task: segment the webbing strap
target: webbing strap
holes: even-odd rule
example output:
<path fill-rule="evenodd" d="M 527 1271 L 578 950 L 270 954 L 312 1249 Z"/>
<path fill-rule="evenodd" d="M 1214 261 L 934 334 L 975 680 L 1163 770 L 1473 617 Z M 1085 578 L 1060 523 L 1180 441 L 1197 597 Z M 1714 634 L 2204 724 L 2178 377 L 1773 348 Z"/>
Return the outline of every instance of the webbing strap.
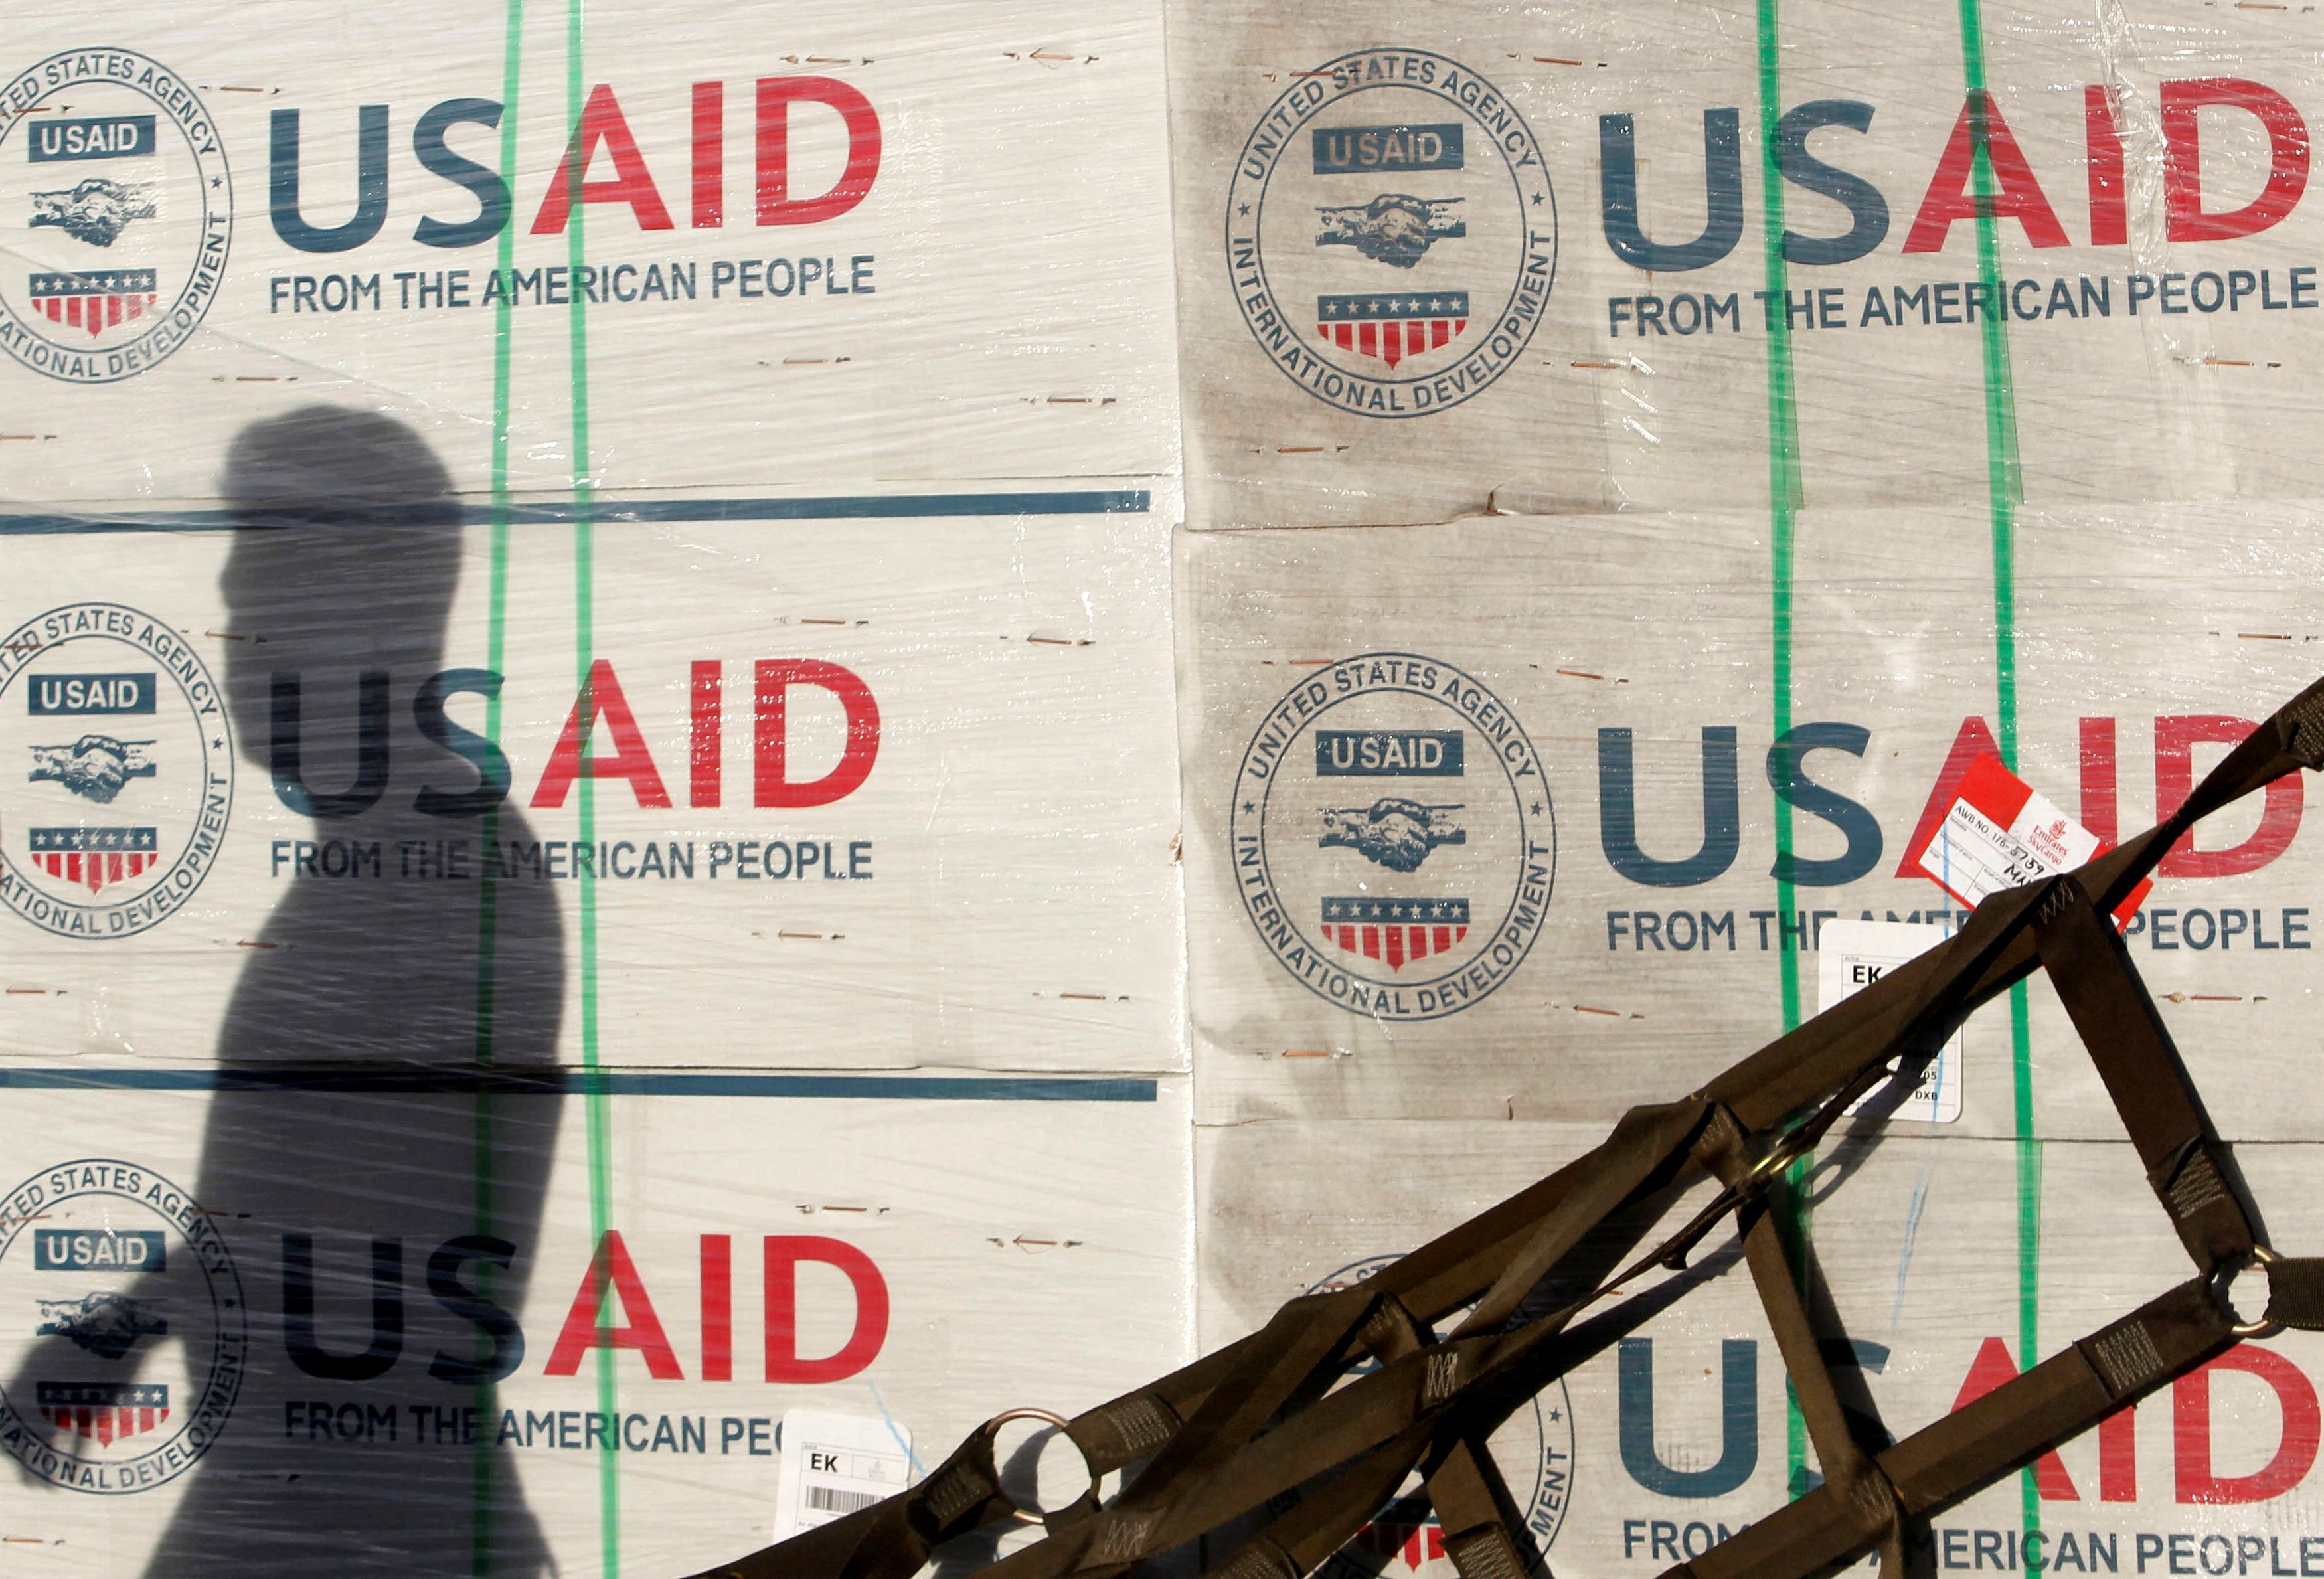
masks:
<path fill-rule="evenodd" d="M 2062 880 L 2051 885 L 2037 911 L 2035 932 L 2040 956 L 2148 1173 L 2149 1179 L 2197 1266 L 2204 1273 L 2251 1255 L 2255 1242 L 2248 1218 L 2220 1165 L 2221 1150 L 2145 988 L 2115 933 L 2079 886 Z"/>
<path fill-rule="evenodd" d="M 1823 1485 L 1670 1573 L 1674 1579 L 1798 1579 L 1879 1547 L 1886 1579 L 1903 1579 L 1907 1547 L 1925 1539 L 1927 1519 L 2243 1338 L 2289 1325 L 2324 1332 L 2324 1259 L 2282 1258 L 2256 1242 L 2228 1160 L 2107 918 L 2197 820 L 2292 771 L 2324 766 L 2324 681 L 2255 729 L 2165 821 L 2072 873 L 1990 896 L 1957 936 L 1752 1055 L 1683 1102 L 1633 1110 L 1594 1150 L 1352 1288 L 1290 1301 L 1262 1331 L 1076 1418 L 1065 1428 L 1099 1475 L 1146 1460 L 1111 1507 L 1088 1501 L 1048 1518 L 1047 1537 L 986 1568 L 990 1579 L 1107 1579 L 1270 1503 L 1273 1517 L 1209 1570 L 1210 1579 L 1300 1579 L 1351 1537 L 1417 1469 L 1463 1579 L 1521 1579 L 1535 1561 L 1484 1447 L 1494 1393 L 1514 1377 L 1537 1390 L 1588 1352 L 1559 1336 L 1591 1304 L 1619 1297 L 1656 1263 L 1672 1268 L 1731 1213 L 1826 1479 Z M 2199 1275 L 1894 1446 L 1870 1453 L 1842 1407 L 1804 1285 L 1812 1267 L 1805 1245 L 1789 1246 L 1766 1197 L 1785 1163 L 1814 1146 L 1855 1097 L 1932 1054 L 1969 1013 L 2037 968 L 2051 974 Z M 919 1486 L 697 1579 L 909 1579 L 943 1541 L 1020 1511 L 999 1485 L 989 1423 Z M 1606 1269 L 1646 1239 L 1676 1187 L 1708 1177 L 1720 1187 L 1711 1205 L 1621 1271 Z M 2224 1307 L 2224 1279 L 2256 1260 L 2270 1279 L 2264 1317 L 2239 1325 Z M 1435 1339 L 1431 1325 L 1466 1308 L 1450 1336 Z M 1554 1279 L 1564 1304 L 1539 1313 Z"/>
<path fill-rule="evenodd" d="M 1877 1461 L 1907 1514 L 1918 1524 L 2012 1472 L 2162 1383 L 2209 1358 L 2233 1342 L 2228 1325 L 2203 1279 L 2190 1281 L 1878 1454 Z M 1853 1557 L 1872 1544 L 1854 1510 L 1843 1504 L 1838 1486 L 1828 1483 L 1749 1526 L 1704 1555 L 1668 1570 L 1663 1579 L 1791 1579 Z"/>
<path fill-rule="evenodd" d="M 1628 1200 L 1669 1176 L 1709 1111 L 1700 1101 L 1690 1101 L 1633 1110 L 1625 1115 L 1603 1149 L 1606 1160 L 1543 1217 L 1537 1229 L 1456 1330 L 1456 1336 L 1495 1330 L 1502 1325 L 1539 1280 L 1572 1253 L 1582 1239 Z"/>
<path fill-rule="evenodd" d="M 1748 1264 L 1835 1505 L 1849 1512 L 1859 1534 L 1892 1537 L 1900 1528 L 1895 1494 L 1885 1473 L 1865 1455 L 1848 1418 L 1802 1291 L 1800 1272 L 1794 1267 L 1777 1220 L 1764 1195 L 1744 1203 L 1738 1213 Z M 1702 1153 L 1713 1174 L 1732 1188 L 1753 1172 L 1741 1127 L 1721 1108 L 1706 1132 Z"/>

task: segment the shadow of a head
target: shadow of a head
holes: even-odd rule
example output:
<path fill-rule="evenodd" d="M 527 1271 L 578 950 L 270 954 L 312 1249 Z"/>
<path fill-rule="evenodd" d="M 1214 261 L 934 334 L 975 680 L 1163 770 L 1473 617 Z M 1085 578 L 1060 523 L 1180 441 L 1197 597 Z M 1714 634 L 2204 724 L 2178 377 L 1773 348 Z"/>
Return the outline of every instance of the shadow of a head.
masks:
<path fill-rule="evenodd" d="M 418 433 L 392 417 L 312 404 L 252 425 L 239 433 L 227 456 L 222 486 L 238 531 L 220 584 L 228 609 L 226 684 L 244 749 L 255 755 L 267 741 L 268 675 L 280 671 L 327 672 L 353 668 L 425 673 L 440 666 L 447 622 L 460 568 L 461 512 L 447 470 Z"/>

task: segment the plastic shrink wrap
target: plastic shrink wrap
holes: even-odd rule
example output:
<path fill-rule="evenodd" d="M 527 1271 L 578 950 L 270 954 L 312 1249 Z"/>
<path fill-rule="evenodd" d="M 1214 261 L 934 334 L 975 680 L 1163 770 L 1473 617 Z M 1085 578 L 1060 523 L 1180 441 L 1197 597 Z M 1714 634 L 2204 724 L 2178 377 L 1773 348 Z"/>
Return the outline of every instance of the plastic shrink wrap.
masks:
<path fill-rule="evenodd" d="M 1958 921 L 1976 896 L 1958 806 L 2082 850 L 2164 814 L 2251 721 L 2315 678 L 2310 147 L 2317 72 L 2297 7 L 1380 6 L 1151 4 L 668 11 L 608 4 L 403 14 L 177 4 L 116 19 L 21 7 L 0 32 L 0 894 L 6 901 L 0 1360 L 7 1559 L 28 1573 L 680 1574 L 858 1505 L 1008 1405 L 1086 1408 L 1424 1240 L 1586 1149 L 1628 1105 L 1676 1095 Z M 1900 1118 L 1830 1150 L 1807 1215 L 1865 1389 L 1900 1431 L 1958 1406 L 2172 1277 L 2169 1243 L 2054 998 L 2040 984 L 1975 1018 Z M 1570 1574 L 1655 1574 L 1813 1482 L 1757 1307 L 1715 1251 L 1673 1301 L 1516 1416 L 1495 1454 L 1546 1562 Z M 2324 1573 L 2313 1340 L 2246 1346 L 1939 1522 L 1940 1567 L 2149 1574 Z M 2127 942 L 2284 1248 L 2310 1249 L 2312 856 L 2289 780 L 2167 858 Z M 1349 1571 L 1451 1572 L 1425 1509 L 1399 1501 L 1360 1540 Z M 1988 752 L 2039 798 L 1993 806 Z"/>
<path fill-rule="evenodd" d="M 1381 1263 L 1584 1150 L 1629 1105 L 1674 1098 L 1959 922 L 1978 891 L 1943 836 L 1967 804 L 2011 834 L 2086 851 L 2165 815 L 2240 734 L 2314 679 L 2311 384 L 2313 61 L 2292 12 L 2268 7 L 1708 5 L 1393 7 L 1359 1 L 1283 9 L 1176 5 L 1169 32 L 1190 528 L 1179 544 L 1180 652 L 1204 1344 L 1247 1332 L 1280 1299 Z M 2099 1084 L 2044 982 L 1976 1016 L 1895 1122 L 1832 1149 L 1801 1207 L 1868 1397 L 1901 1436 L 2153 1292 L 2176 1264 Z M 1516 1417 L 1494 1446 L 1517 1510 L 1556 1572 L 1658 1574 L 1806 1488 L 1815 1470 L 1755 1301 L 1716 1255 L 1698 1283 Z M 2313 1356 L 2297 1341 L 2251 1345 L 1937 1522 L 1940 1568 L 2150 1574 L 2299 1571 L 2315 1528 Z M 2306 1241 L 2314 971 L 2301 791 L 2283 781 L 2172 853 L 2126 940 L 2281 1244 Z M 1443 1535 L 1417 1501 L 1390 1506 L 1355 1548 L 1372 1569 L 1450 1574 Z M 2006 807 L 1990 804 L 1987 753 L 2019 780 Z"/>
<path fill-rule="evenodd" d="M 495 7 L 403 13 L 193 4 L 105 18 L 36 5 L 0 26 L 0 431 L 5 998 L 0 1352 L 7 1561 L 27 1573 L 682 1574 L 900 1483 L 1008 1395 L 1098 1402 L 1190 1344 L 1189 1091 L 1183 1047 L 1169 561 L 1178 475 L 1160 14 L 1151 6 Z M 1120 1314 L 1109 1345 L 1075 1343 L 1092 1309 Z"/>

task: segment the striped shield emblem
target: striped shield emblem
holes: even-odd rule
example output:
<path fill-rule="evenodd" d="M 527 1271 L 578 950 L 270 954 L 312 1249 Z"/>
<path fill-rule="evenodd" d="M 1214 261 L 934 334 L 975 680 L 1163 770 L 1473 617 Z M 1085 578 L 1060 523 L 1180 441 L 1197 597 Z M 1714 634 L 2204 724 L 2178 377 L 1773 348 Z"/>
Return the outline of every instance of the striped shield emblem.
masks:
<path fill-rule="evenodd" d="M 158 828 L 146 826 L 100 828 L 75 827 L 34 827 L 28 830 L 31 860 L 51 875 L 68 882 L 86 885 L 92 893 L 140 875 L 158 861 Z"/>
<path fill-rule="evenodd" d="M 1319 336 L 1343 350 L 1382 360 L 1392 369 L 1402 361 L 1446 345 L 1466 330 L 1470 309 L 1468 291 L 1435 291 L 1333 294 L 1318 297 Z"/>
<path fill-rule="evenodd" d="M 153 1430 L 170 1417 L 169 1390 L 165 1384 L 44 1381 L 38 1383 L 36 1399 L 40 1414 L 57 1428 L 104 1445 Z"/>
<path fill-rule="evenodd" d="M 143 318 L 159 300 L 155 269 L 113 269 L 90 272 L 32 273 L 29 279 L 29 294 L 33 309 L 57 323 L 84 330 L 94 338 L 111 328 Z"/>
<path fill-rule="evenodd" d="M 1471 920 L 1468 899 L 1394 899 L 1366 897 L 1325 897 L 1322 902 L 1322 929 L 1346 952 L 1387 964 L 1391 971 L 1400 971 L 1406 964 L 1448 951 L 1464 938 Z"/>

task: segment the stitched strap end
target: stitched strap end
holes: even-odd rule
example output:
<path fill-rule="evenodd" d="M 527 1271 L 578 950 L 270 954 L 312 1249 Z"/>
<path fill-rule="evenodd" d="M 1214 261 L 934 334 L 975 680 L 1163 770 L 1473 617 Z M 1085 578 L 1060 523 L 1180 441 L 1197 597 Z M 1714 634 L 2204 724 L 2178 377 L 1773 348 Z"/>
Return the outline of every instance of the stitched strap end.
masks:
<path fill-rule="evenodd" d="M 1204 1579 L 1304 1579 L 1303 1571 L 1295 1560 L 1275 1541 L 1264 1536 L 1253 1538 L 1237 1550 L 1227 1562 L 1206 1575 Z"/>
<path fill-rule="evenodd" d="M 1527 1565 L 1504 1527 L 1499 1521 L 1476 1527 L 1446 1538 L 1445 1550 L 1462 1579 L 1526 1579 Z"/>
<path fill-rule="evenodd" d="M 1112 1401 L 1075 1419 L 1068 1431 L 1093 1464 L 1112 1467 L 1148 1455 L 1175 1436 L 1182 1423 L 1176 1412 L 1159 1395 L 1139 1392 Z"/>

